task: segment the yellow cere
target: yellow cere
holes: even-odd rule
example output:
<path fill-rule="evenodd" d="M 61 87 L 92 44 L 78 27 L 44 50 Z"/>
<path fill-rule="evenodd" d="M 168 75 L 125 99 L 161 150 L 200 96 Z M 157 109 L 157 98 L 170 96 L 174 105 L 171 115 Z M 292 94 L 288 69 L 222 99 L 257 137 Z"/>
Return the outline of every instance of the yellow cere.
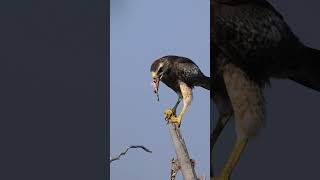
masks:
<path fill-rule="evenodd" d="M 152 78 L 156 78 L 157 76 L 156 72 L 151 72 Z"/>

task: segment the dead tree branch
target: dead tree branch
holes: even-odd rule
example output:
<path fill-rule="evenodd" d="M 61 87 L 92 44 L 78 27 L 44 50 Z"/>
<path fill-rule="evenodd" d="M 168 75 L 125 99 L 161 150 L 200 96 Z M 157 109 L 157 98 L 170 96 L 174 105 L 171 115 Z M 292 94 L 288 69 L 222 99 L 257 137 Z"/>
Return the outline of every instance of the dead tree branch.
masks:
<path fill-rule="evenodd" d="M 110 158 L 109 163 L 110 163 L 116 160 L 119 160 L 121 156 L 125 155 L 129 150 L 129 149 L 134 148 L 138 148 L 142 149 L 147 152 L 150 153 L 152 153 L 152 151 L 145 147 L 141 145 L 132 145 L 128 147 L 127 147 L 125 151 L 121 153 L 116 157 L 112 158 Z"/>
<path fill-rule="evenodd" d="M 169 131 L 174 145 L 179 165 L 179 169 L 180 169 L 184 178 L 184 180 L 197 180 L 196 172 L 195 171 L 193 166 L 192 165 L 192 161 L 190 161 L 190 157 L 189 157 L 187 149 L 183 138 L 179 129 L 176 124 L 170 123 L 169 122 L 168 128 L 169 126 Z"/>

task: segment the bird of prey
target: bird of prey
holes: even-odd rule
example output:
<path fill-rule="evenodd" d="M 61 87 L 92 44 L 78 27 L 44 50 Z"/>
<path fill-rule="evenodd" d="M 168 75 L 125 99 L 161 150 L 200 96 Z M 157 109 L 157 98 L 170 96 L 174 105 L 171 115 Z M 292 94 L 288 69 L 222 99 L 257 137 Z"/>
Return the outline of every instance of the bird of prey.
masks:
<path fill-rule="evenodd" d="M 196 86 L 202 87 L 209 90 L 210 88 L 210 78 L 204 75 L 196 64 L 191 60 L 185 57 L 175 56 L 169 55 L 171 56 L 165 56 L 155 60 L 151 66 L 150 70 L 153 81 L 154 92 L 157 94 L 159 101 L 158 90 L 160 81 L 167 85 L 170 88 L 177 93 L 178 99 L 176 103 L 173 108 L 165 110 L 165 116 L 168 122 L 177 123 L 179 127 L 184 114 L 186 111 L 192 100 L 192 89 Z M 176 117 L 176 110 L 181 100 L 183 100 L 183 107 L 180 114 Z"/>
<path fill-rule="evenodd" d="M 211 70 L 213 98 L 219 113 L 219 117 L 216 127 L 211 134 L 211 152 L 221 132 L 231 117 L 235 118 L 236 141 L 235 145 L 223 170 L 216 179 L 223 180 L 229 179 L 233 169 L 237 162 L 249 139 L 257 134 L 265 119 L 265 110 L 263 88 L 268 84 L 271 78 L 288 79 L 320 92 L 320 51 L 306 46 L 296 37 L 284 20 L 284 19 L 266 0 L 211 0 L 211 57 L 212 65 Z M 213 174 L 211 167 L 211 178 Z"/>

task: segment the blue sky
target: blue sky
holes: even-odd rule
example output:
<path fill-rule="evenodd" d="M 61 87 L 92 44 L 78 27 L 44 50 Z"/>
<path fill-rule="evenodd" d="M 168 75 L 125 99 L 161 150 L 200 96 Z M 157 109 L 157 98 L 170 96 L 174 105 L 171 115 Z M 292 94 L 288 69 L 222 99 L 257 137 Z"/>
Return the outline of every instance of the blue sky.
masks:
<path fill-rule="evenodd" d="M 209 22 L 209 5 L 210 1 L 180 0 L 164 0 L 160 1 L 154 0 L 111 0 L 111 32 L 110 36 L 111 58 L 111 93 L 110 152 L 111 156 L 115 156 L 131 144 L 143 144 L 154 152 L 149 154 L 139 150 L 132 150 L 119 161 L 113 162 L 110 167 L 111 180 L 132 179 L 141 180 L 146 179 L 161 180 L 169 178 L 170 170 L 170 160 L 176 156 L 171 141 L 166 123 L 163 118 L 163 111 L 175 104 L 177 96 L 174 92 L 162 83 L 159 88 L 160 102 L 157 102 L 151 86 L 151 77 L 149 71 L 150 66 L 154 60 L 165 55 L 178 55 L 187 57 L 193 60 L 208 77 L 210 72 Z M 209 178 L 209 154 L 210 112 L 209 91 L 201 88 L 195 88 L 193 102 L 184 117 L 181 127 L 191 158 L 196 160 L 196 170 L 198 175 L 205 175 Z M 180 172 L 176 179 L 182 179 Z"/>

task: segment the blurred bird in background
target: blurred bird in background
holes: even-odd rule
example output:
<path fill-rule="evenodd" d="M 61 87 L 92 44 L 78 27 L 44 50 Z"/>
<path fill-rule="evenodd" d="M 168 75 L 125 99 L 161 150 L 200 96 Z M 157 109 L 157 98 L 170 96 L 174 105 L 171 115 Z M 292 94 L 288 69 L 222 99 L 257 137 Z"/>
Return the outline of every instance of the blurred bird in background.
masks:
<path fill-rule="evenodd" d="M 228 180 L 247 143 L 248 139 L 256 135 L 262 126 L 265 119 L 265 103 L 263 92 L 265 85 L 269 83 L 269 78 L 278 78 L 289 79 L 320 92 L 320 52 L 301 43 L 293 33 L 285 22 L 282 16 L 265 0 L 211 0 L 211 59 L 212 95 L 213 100 L 218 109 L 219 115 L 218 121 L 215 128 L 211 134 L 211 152 L 220 134 L 231 117 L 234 116 L 235 121 L 236 139 L 235 145 L 223 170 L 215 180 Z M 213 179 L 212 166 L 211 168 L 211 179 Z"/>

